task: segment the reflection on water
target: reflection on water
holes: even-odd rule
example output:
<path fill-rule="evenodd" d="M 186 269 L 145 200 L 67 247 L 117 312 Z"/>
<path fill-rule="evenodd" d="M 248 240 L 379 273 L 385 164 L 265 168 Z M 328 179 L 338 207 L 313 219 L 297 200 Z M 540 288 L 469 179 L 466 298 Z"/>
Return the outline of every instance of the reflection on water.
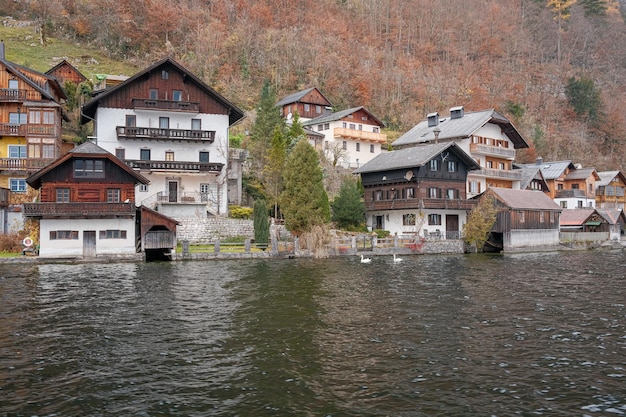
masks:
<path fill-rule="evenodd" d="M 626 314 L 624 290 L 625 251 L 595 251 L 573 253 L 404 257 L 403 263 L 394 263 L 390 257 L 375 257 L 371 264 L 361 264 L 357 258 L 320 260 L 311 259 L 84 265 L 0 265 L 0 416 L 108 416 L 112 415 L 243 416 L 301 415 L 306 416 L 523 415 L 626 415 Z"/>

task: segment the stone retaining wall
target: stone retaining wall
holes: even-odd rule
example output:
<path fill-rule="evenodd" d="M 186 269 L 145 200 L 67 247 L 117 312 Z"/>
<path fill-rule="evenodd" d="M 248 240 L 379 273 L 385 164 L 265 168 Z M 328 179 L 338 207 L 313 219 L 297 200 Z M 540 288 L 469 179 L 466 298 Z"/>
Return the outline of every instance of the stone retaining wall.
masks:
<path fill-rule="evenodd" d="M 191 217 L 192 218 L 175 218 L 180 223 L 177 229 L 177 241 L 187 240 L 191 243 L 207 244 L 215 242 L 218 238 L 223 240 L 224 238 L 235 237 L 254 238 L 254 231 L 253 220 L 236 219 L 217 217 L 212 217 L 199 219 Z M 283 225 L 271 225 L 270 233 L 279 233 L 280 239 L 284 239 L 290 236 Z"/>

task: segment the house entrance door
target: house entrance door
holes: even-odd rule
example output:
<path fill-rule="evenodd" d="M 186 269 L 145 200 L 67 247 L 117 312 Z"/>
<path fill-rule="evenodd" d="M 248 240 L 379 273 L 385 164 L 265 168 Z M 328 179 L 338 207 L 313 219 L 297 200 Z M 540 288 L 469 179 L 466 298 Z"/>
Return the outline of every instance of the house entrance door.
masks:
<path fill-rule="evenodd" d="M 91 258 L 96 257 L 96 231 L 83 231 L 83 257 L 87 258 Z"/>
<path fill-rule="evenodd" d="M 372 216 L 374 217 L 373 228 L 379 230 L 384 230 L 384 216 L 380 215 L 381 216 Z"/>
<path fill-rule="evenodd" d="M 459 219 L 458 215 L 446 215 L 446 239 L 460 239 L 459 226 Z"/>
<path fill-rule="evenodd" d="M 168 184 L 168 201 L 171 202 L 176 202 L 178 201 L 177 197 L 178 193 L 178 182 L 174 181 L 170 181 Z"/>

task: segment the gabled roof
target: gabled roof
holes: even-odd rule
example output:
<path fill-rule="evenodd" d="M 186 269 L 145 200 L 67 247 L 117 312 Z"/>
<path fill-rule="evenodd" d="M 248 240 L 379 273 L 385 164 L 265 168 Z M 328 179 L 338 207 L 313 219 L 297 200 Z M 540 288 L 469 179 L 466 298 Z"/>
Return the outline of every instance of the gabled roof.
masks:
<path fill-rule="evenodd" d="M 604 171 L 597 173 L 600 179 L 596 183 L 596 187 L 601 186 L 606 186 L 610 184 L 614 178 L 619 177 L 622 183 L 626 184 L 626 176 L 619 171 Z"/>
<path fill-rule="evenodd" d="M 549 188 L 547 184 L 539 166 L 537 165 L 528 165 L 522 166 L 514 165 L 514 169 L 520 169 L 522 174 L 520 185 L 520 189 L 527 189 L 531 182 L 536 179 L 540 181 L 545 185 L 546 189 L 545 191 L 549 191 L 548 188 Z"/>
<path fill-rule="evenodd" d="M 379 154 L 371 160 L 352 172 L 358 174 L 384 171 L 422 166 L 426 164 L 431 160 L 444 152 L 451 152 L 455 154 L 471 169 L 478 169 L 481 167 L 475 161 L 454 142 L 444 142 L 446 143 L 431 144 L 418 146 Z"/>
<path fill-rule="evenodd" d="M 512 209 L 548 210 L 561 211 L 561 207 L 558 205 L 544 193 L 540 191 L 502 188 L 490 188 L 485 192 L 489 192 L 493 193 L 495 198 L 508 207 Z"/>
<path fill-rule="evenodd" d="M 620 220 L 623 222 L 622 224 L 626 223 L 626 216 L 623 209 L 596 209 L 596 212 L 602 217 L 611 225 L 616 225 Z"/>
<path fill-rule="evenodd" d="M 565 209 L 561 212 L 560 221 L 560 226 L 580 226 L 584 225 L 587 221 L 596 211 L 595 209 L 591 208 L 581 208 L 579 209 Z"/>
<path fill-rule="evenodd" d="M 84 75 L 76 68 L 70 63 L 67 60 L 63 59 L 63 60 L 48 70 L 45 74 L 50 75 L 51 75 L 58 69 L 64 66 L 70 67 L 73 71 L 77 73 L 83 81 L 87 79 L 85 75 Z"/>
<path fill-rule="evenodd" d="M 289 95 L 280 100 L 276 103 L 276 107 L 281 107 L 288 104 L 300 102 L 306 95 L 315 90 L 320 94 L 328 104 L 328 105 L 332 105 L 328 99 L 322 94 L 320 90 L 315 87 L 312 87 Z"/>
<path fill-rule="evenodd" d="M 88 158 L 107 159 L 136 179 L 136 183 L 149 184 L 149 180 L 135 171 L 114 155 L 93 143 L 94 142 L 85 142 L 51 163 L 26 179 L 26 182 L 33 188 L 37 189 L 41 187 L 41 180 L 44 175 L 71 159 L 79 156 Z"/>
<path fill-rule="evenodd" d="M 456 118 L 440 118 L 439 123 L 435 126 L 430 127 L 427 120 L 423 120 L 393 142 L 392 147 L 402 147 L 411 146 L 416 144 L 435 141 L 434 127 L 438 127 L 440 131 L 437 138 L 439 141 L 443 141 L 467 138 L 473 134 L 479 129 L 489 123 L 497 124 L 512 142 L 515 149 L 530 147 L 520 134 L 508 119 L 493 109 L 487 110 L 472 112 L 465 112 L 462 117 Z"/>
<path fill-rule="evenodd" d="M 575 165 L 569 159 L 564 161 L 542 162 L 538 164 L 515 164 L 520 167 L 536 165 L 540 167 L 543 175 L 546 180 L 551 180 L 558 179 L 568 168 L 572 170 L 576 169 Z"/>
<path fill-rule="evenodd" d="M 369 118 L 374 121 L 380 126 L 384 126 L 384 123 L 378 119 L 370 112 L 363 106 L 356 107 L 336 112 L 325 115 L 320 116 L 316 118 L 302 122 L 303 126 L 311 126 L 323 123 L 331 122 L 341 120 L 346 117 L 361 110 L 368 114 Z"/>
<path fill-rule="evenodd" d="M 600 178 L 594 168 L 579 168 L 581 169 L 576 169 L 569 172 L 565 179 L 566 180 L 583 180 L 589 178 L 590 176 L 594 176 L 596 180 L 599 180 Z"/>
<path fill-rule="evenodd" d="M 36 71 L 27 67 L 13 63 L 5 59 L 4 54 L 4 45 L 1 40 L 2 45 L 0 47 L 0 63 L 5 66 L 6 71 L 20 79 L 41 93 L 43 97 L 52 101 L 57 102 L 56 98 L 44 88 L 28 77 L 28 74 L 37 75 L 46 79 L 47 79 L 50 88 L 56 90 L 60 97 L 64 99 L 67 98 L 64 91 L 58 82 L 54 77 Z"/>
<path fill-rule="evenodd" d="M 188 80 L 194 83 L 200 88 L 210 95 L 216 100 L 229 109 L 229 125 L 231 126 L 244 118 L 244 112 L 221 95 L 177 62 L 171 58 L 167 57 L 157 62 L 117 85 L 103 92 L 84 105 L 82 113 L 81 123 L 87 123 L 94 117 L 101 100 L 106 97 L 116 94 L 130 84 L 162 66 L 166 65 L 170 65 L 185 75 Z"/>

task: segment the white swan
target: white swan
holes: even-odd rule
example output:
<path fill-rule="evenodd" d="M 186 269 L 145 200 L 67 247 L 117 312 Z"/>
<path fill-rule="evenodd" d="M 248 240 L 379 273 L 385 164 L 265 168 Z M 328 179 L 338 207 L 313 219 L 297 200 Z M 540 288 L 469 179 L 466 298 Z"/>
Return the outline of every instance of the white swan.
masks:
<path fill-rule="evenodd" d="M 369 258 L 365 258 L 364 259 L 363 254 L 361 254 L 361 263 L 370 263 L 371 261 L 371 259 Z"/>
<path fill-rule="evenodd" d="M 404 260 L 401 258 L 397 257 L 395 253 L 394 252 L 393 257 L 394 262 L 401 262 Z"/>

